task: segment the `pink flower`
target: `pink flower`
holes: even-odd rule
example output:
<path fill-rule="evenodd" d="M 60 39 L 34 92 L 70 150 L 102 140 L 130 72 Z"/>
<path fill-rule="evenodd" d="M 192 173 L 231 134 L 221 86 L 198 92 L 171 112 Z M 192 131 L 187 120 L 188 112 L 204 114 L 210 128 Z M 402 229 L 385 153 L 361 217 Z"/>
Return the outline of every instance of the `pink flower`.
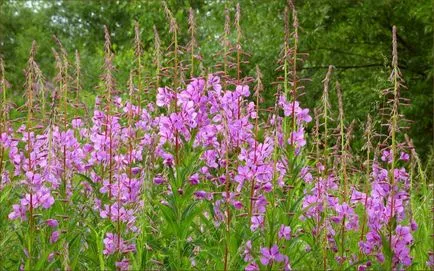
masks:
<path fill-rule="evenodd" d="M 125 241 L 121 238 L 118 243 L 118 238 L 117 234 L 110 233 L 106 233 L 106 236 L 103 241 L 104 245 L 103 255 L 109 255 L 113 254 L 118 251 L 122 253 L 127 253 L 135 251 L 135 246 L 136 245 L 132 244 L 129 245 L 125 243 Z M 118 248 L 118 244 L 119 242 L 119 246 Z"/>
<path fill-rule="evenodd" d="M 427 262 L 426 260 L 426 263 L 427 267 L 434 268 L 434 254 L 433 252 L 429 252 L 429 257 Z"/>
<path fill-rule="evenodd" d="M 195 185 L 199 184 L 199 176 L 196 172 L 195 174 L 191 175 L 189 179 L 191 185 Z"/>
<path fill-rule="evenodd" d="M 160 175 L 158 175 L 154 177 L 153 182 L 154 184 L 159 185 L 160 185 L 166 182 L 165 178 Z"/>
<path fill-rule="evenodd" d="M 386 149 L 382 153 L 381 160 L 385 162 L 390 163 L 392 162 L 393 156 L 392 151 L 390 151 Z"/>
<path fill-rule="evenodd" d="M 308 167 L 303 167 L 300 172 L 300 177 L 307 183 L 311 183 L 313 179 L 313 177 L 311 173 L 309 172 L 310 168 Z"/>
<path fill-rule="evenodd" d="M 26 206 L 19 204 L 15 204 L 11 207 L 13 207 L 13 211 L 8 215 L 8 218 L 11 220 L 17 219 L 18 218 L 22 220 L 26 220 L 26 210 L 27 210 Z"/>
<path fill-rule="evenodd" d="M 115 264 L 115 265 L 118 269 L 116 270 L 124 271 L 128 270 L 129 266 L 129 260 L 125 258 L 124 257 L 121 261 L 117 261 Z"/>
<path fill-rule="evenodd" d="M 294 145 L 298 148 L 302 147 L 306 145 L 306 141 L 304 137 L 304 129 L 302 126 L 299 130 L 292 132 L 291 133 L 290 137 L 288 140 L 288 144 L 296 144 Z"/>
<path fill-rule="evenodd" d="M 303 122 L 308 123 L 312 121 L 312 117 L 309 114 L 309 109 L 301 109 L 300 107 L 300 111 L 296 114 L 297 121 L 298 123 L 302 123 Z"/>
<path fill-rule="evenodd" d="M 243 253 L 244 257 L 244 260 L 245 262 L 249 262 L 253 260 L 253 256 L 251 254 L 252 249 L 252 245 L 251 240 L 248 240 L 246 243 L 245 248 Z"/>
<path fill-rule="evenodd" d="M 287 240 L 290 240 L 291 236 L 291 230 L 290 226 L 286 226 L 282 224 L 279 230 L 278 235 L 279 239 L 282 239 L 283 238 Z"/>
<path fill-rule="evenodd" d="M 245 271 L 258 271 L 260 270 L 258 265 L 256 264 L 258 263 L 253 262 L 251 263 L 250 263 L 245 267 Z"/>
<path fill-rule="evenodd" d="M 236 87 L 236 91 L 235 89 L 236 93 L 237 93 L 241 96 L 248 97 L 250 95 L 249 86 L 247 85 L 239 85 L 237 86 Z"/>
<path fill-rule="evenodd" d="M 60 234 L 59 231 L 56 231 L 52 232 L 52 233 L 50 237 L 50 243 L 52 244 L 56 242 L 57 242 L 58 239 Z"/>
<path fill-rule="evenodd" d="M 266 248 L 262 247 L 260 250 L 262 256 L 260 259 L 261 263 L 266 266 L 267 265 L 275 261 L 277 262 L 281 262 L 285 260 L 284 256 L 283 255 L 279 253 L 279 249 L 277 245 L 274 245 L 270 248 Z"/>
<path fill-rule="evenodd" d="M 157 106 L 161 107 L 170 105 L 171 101 L 173 101 L 175 97 L 174 94 L 170 88 L 164 87 L 160 87 L 159 89 L 158 87 L 158 92 L 156 96 L 157 101 L 156 102 Z"/>
<path fill-rule="evenodd" d="M 405 153 L 406 152 L 401 152 L 400 155 L 400 160 L 404 161 L 408 161 L 410 157 L 409 154 Z"/>
<path fill-rule="evenodd" d="M 212 198 L 212 194 L 210 194 L 204 191 L 200 190 L 201 191 L 197 191 L 194 193 L 195 199 L 200 199 L 198 200 L 206 199 L 210 199 Z"/>
<path fill-rule="evenodd" d="M 54 228 L 58 226 L 58 221 L 54 219 L 48 219 L 46 222 L 48 226 Z"/>
<path fill-rule="evenodd" d="M 82 120 L 79 118 L 74 118 L 72 121 L 72 127 L 75 129 L 82 127 Z"/>
<path fill-rule="evenodd" d="M 250 227 L 251 231 L 255 231 L 259 228 L 263 228 L 264 218 L 263 216 L 252 216 L 251 219 L 251 225 Z"/>

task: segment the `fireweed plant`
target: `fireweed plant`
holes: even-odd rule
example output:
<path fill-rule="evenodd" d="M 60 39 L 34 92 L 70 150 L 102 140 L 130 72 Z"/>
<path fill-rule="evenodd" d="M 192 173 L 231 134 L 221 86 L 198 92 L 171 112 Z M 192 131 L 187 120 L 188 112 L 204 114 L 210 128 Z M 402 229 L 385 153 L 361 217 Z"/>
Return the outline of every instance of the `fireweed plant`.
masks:
<path fill-rule="evenodd" d="M 251 78 L 242 70 L 250 55 L 242 49 L 241 8 L 238 4 L 232 19 L 230 9 L 226 8 L 224 31 L 221 36 L 222 50 L 216 54 L 217 66 L 204 67 L 196 32 L 198 28 L 194 9 L 189 11 L 188 43 L 184 48 L 179 39 L 180 28 L 168 6 L 163 4 L 173 42 L 165 49 L 154 26 L 154 58 L 152 63 L 145 63 L 140 25 L 134 25 L 134 59 L 127 86 L 117 85 L 114 49 L 111 44 L 109 29 L 104 28 L 105 37 L 103 71 L 92 110 L 83 105 L 80 80 L 84 75 L 78 51 L 71 57 L 58 39 L 54 37 L 56 73 L 53 89 L 45 87 L 46 81 L 36 61 L 37 45 L 33 42 L 25 73 L 25 105 L 15 109 L 9 105 L 4 63 L 0 61 L 1 118 L 0 131 L 0 269 L 41 270 L 55 269 L 78 270 L 340 270 L 417 270 L 434 268 L 433 248 L 429 241 L 431 231 L 429 182 L 410 138 L 403 133 L 405 123 L 400 105 L 404 102 L 400 94 L 404 87 L 398 64 L 396 28 L 392 30 L 391 86 L 384 91 L 386 117 L 380 120 L 368 116 L 364 127 L 366 143 L 361 150 L 364 156 L 355 156 L 352 150 L 352 138 L 359 123 L 345 119 L 344 104 L 345 91 L 333 77 L 334 67 L 330 66 L 325 76 L 320 106 L 312 111 L 302 106 L 299 98 L 304 95 L 303 80 L 297 70 L 307 56 L 299 52 L 299 22 L 294 4 L 290 0 L 284 11 L 282 45 L 278 66 L 279 76 L 274 84 L 275 102 L 272 108 L 262 107 L 264 85 L 259 67 Z M 20 111 L 24 118 L 9 119 L 10 110 Z M 337 110 L 333 109 L 331 97 L 337 97 Z"/>

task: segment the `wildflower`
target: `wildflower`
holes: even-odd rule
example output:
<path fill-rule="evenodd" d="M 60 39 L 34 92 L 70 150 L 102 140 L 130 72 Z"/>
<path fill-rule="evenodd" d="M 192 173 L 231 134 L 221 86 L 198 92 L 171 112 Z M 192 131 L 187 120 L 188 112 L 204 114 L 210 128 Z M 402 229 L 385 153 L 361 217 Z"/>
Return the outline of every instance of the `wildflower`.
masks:
<path fill-rule="evenodd" d="M 57 227 L 58 225 L 58 221 L 54 219 L 48 219 L 46 222 L 48 226 L 52 227 L 53 228 Z"/>
<path fill-rule="evenodd" d="M 157 185 L 160 185 L 166 182 L 165 178 L 160 175 L 158 175 L 153 178 L 153 183 Z"/>
<path fill-rule="evenodd" d="M 258 271 L 260 270 L 258 265 L 256 264 L 258 263 L 253 262 L 251 263 L 250 263 L 245 267 L 245 271 Z"/>
<path fill-rule="evenodd" d="M 432 268 L 430 269 L 434 268 L 434 254 L 433 252 L 429 252 L 428 262 L 427 260 L 426 263 L 427 267 Z"/>
<path fill-rule="evenodd" d="M 410 226 L 412 231 L 416 231 L 418 227 L 418 225 L 414 219 L 412 219 L 410 223 Z"/>
<path fill-rule="evenodd" d="M 292 268 L 290 264 L 288 256 L 284 256 L 284 271 L 292 271 Z"/>
<path fill-rule="evenodd" d="M 382 153 L 381 160 L 385 162 L 390 163 L 392 162 L 393 156 L 392 151 L 386 150 L 385 149 Z"/>
<path fill-rule="evenodd" d="M 282 224 L 279 230 L 278 235 L 279 239 L 282 239 L 283 238 L 287 240 L 290 240 L 291 236 L 291 230 L 290 226 L 286 226 Z"/>
<path fill-rule="evenodd" d="M 222 88 L 220 84 L 220 77 L 209 74 L 208 77 L 208 85 L 211 86 L 212 86 L 213 90 L 220 96 Z"/>
<path fill-rule="evenodd" d="M 81 119 L 79 118 L 74 118 L 72 121 L 72 127 L 75 129 L 82 127 L 83 124 Z"/>
<path fill-rule="evenodd" d="M 166 87 L 160 87 L 159 89 L 158 87 L 158 92 L 156 96 L 157 100 L 156 102 L 157 106 L 162 107 L 170 105 L 171 101 L 174 100 L 175 97 L 171 89 Z"/>
<path fill-rule="evenodd" d="M 125 271 L 123 270 L 128 270 L 129 266 L 129 260 L 125 258 L 124 257 L 121 261 L 117 261 L 115 264 L 115 266 L 119 269 L 117 270 Z"/>
<path fill-rule="evenodd" d="M 311 183 L 313 179 L 313 177 L 311 173 L 309 172 L 310 168 L 306 166 L 307 167 L 303 167 L 300 171 L 300 177 L 307 183 Z"/>
<path fill-rule="evenodd" d="M 196 191 L 194 194 L 195 198 L 200 200 L 203 199 L 210 199 L 212 198 L 212 194 L 210 194 L 204 191 Z"/>
<path fill-rule="evenodd" d="M 250 95 L 249 86 L 247 85 L 237 85 L 236 88 L 235 92 L 239 94 L 241 96 L 248 97 Z"/>
<path fill-rule="evenodd" d="M 114 252 L 119 251 L 122 253 L 126 253 L 135 251 L 135 245 L 133 244 L 126 244 L 122 237 L 119 241 L 119 248 L 118 245 L 118 237 L 116 234 L 110 233 L 106 233 L 106 236 L 103 241 L 104 245 L 103 255 L 110 255 L 116 253 Z"/>
<path fill-rule="evenodd" d="M 248 240 L 246 243 L 245 248 L 243 253 L 244 257 L 244 260 L 245 262 L 249 262 L 253 260 L 253 256 L 251 254 L 252 249 L 252 245 L 251 240 Z"/>
<path fill-rule="evenodd" d="M 306 145 L 306 141 L 304 137 L 304 128 L 302 127 L 295 131 L 291 132 L 290 138 L 288 140 L 288 144 L 292 144 L 296 146 L 296 149 L 300 149 L 302 147 Z"/>
<path fill-rule="evenodd" d="M 191 175 L 189 179 L 191 185 L 195 185 L 199 184 L 199 176 L 196 172 L 195 174 Z"/>
<path fill-rule="evenodd" d="M 346 203 L 341 204 L 337 204 L 335 208 L 336 211 L 338 215 L 334 217 L 331 218 L 332 222 L 339 223 L 345 218 L 345 227 L 350 230 L 350 228 L 354 230 L 358 228 L 358 217 L 353 208 L 352 208 Z"/>
<path fill-rule="evenodd" d="M 308 123 L 312 121 L 312 117 L 309 114 L 309 109 L 301 109 L 301 107 L 298 113 L 297 111 L 296 117 L 299 124 L 304 123 L 302 122 Z"/>
<path fill-rule="evenodd" d="M 14 204 L 13 206 L 13 210 L 8 216 L 9 219 L 12 220 L 16 219 L 18 218 L 22 220 L 26 220 L 26 208 L 24 205 L 20 204 Z"/>
<path fill-rule="evenodd" d="M 281 262 L 284 261 L 284 257 L 283 255 L 279 253 L 279 249 L 277 245 L 273 245 L 271 248 L 261 247 L 260 251 L 262 255 L 262 256 L 260 259 L 261 263 L 266 266 L 267 265 L 275 261 L 277 262 Z"/>
<path fill-rule="evenodd" d="M 402 152 L 400 153 L 400 157 L 399 159 L 406 162 L 408 161 L 410 157 L 408 156 L 410 155 L 404 152 Z"/>
<path fill-rule="evenodd" d="M 255 231 L 259 228 L 263 227 L 264 219 L 264 217 L 262 216 L 252 216 L 251 219 L 251 225 L 250 227 L 251 231 Z"/>
<path fill-rule="evenodd" d="M 56 242 L 57 242 L 58 239 L 60 234 L 59 231 L 56 231 L 52 232 L 52 233 L 50 237 L 50 243 L 52 244 Z"/>

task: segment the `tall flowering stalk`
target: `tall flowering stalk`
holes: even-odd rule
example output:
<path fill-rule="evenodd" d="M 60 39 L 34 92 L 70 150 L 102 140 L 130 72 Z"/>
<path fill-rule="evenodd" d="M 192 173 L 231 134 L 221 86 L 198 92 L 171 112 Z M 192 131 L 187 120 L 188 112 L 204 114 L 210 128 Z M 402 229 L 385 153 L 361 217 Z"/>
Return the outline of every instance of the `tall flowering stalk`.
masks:
<path fill-rule="evenodd" d="M 411 232 L 417 229 L 417 225 L 412 220 L 409 227 L 404 224 L 411 216 L 409 205 L 410 198 L 409 194 L 410 190 L 410 183 L 409 176 L 404 166 L 398 169 L 398 165 L 405 165 L 408 160 L 409 156 L 398 142 L 397 135 L 398 135 L 400 119 L 399 109 L 400 95 L 400 89 L 403 83 L 398 66 L 396 27 L 392 28 L 392 71 L 390 79 L 393 85 L 390 89 L 385 90 L 385 94 L 391 96 L 391 108 L 389 128 L 389 138 L 392 145 L 384 147 L 372 165 L 372 173 L 373 179 L 370 196 L 365 195 L 367 204 L 366 209 L 368 216 L 368 223 L 369 231 L 366 235 L 366 241 L 361 241 L 359 245 L 362 252 L 367 255 L 374 255 L 380 263 L 384 263 L 385 268 L 392 270 L 411 265 L 412 261 L 410 254 L 410 247 L 413 242 L 413 238 Z M 398 151 L 401 151 L 399 158 Z"/>
<path fill-rule="evenodd" d="M 317 165 L 320 169 L 321 174 L 323 179 L 329 178 L 328 174 L 329 170 L 329 161 L 328 138 L 328 122 L 330 118 L 329 113 L 330 113 L 329 90 L 329 85 L 333 68 L 330 64 L 327 73 L 323 81 L 323 91 L 321 99 L 321 105 L 320 109 L 323 129 L 323 155 L 322 164 L 320 161 Z M 317 221 L 319 225 L 318 227 L 319 231 L 318 233 L 319 241 L 323 243 L 324 247 L 323 252 L 323 266 L 324 270 L 327 269 L 327 230 L 325 226 L 321 224 L 320 216 L 318 215 Z M 327 221 L 327 209 L 324 209 L 324 220 Z M 319 194 L 327 192 L 323 190 L 321 193 L 321 185 L 319 188 Z M 321 240 L 321 235 L 324 236 L 324 240 Z M 320 232 L 324 231 L 323 235 Z"/>
<path fill-rule="evenodd" d="M 154 55 L 155 73 L 155 87 L 157 90 L 160 86 L 160 76 L 162 64 L 162 60 L 161 41 L 158 32 L 154 24 L 153 28 L 154 32 Z"/>
<path fill-rule="evenodd" d="M 190 6 L 189 10 L 189 14 L 188 21 L 189 27 L 190 41 L 188 45 L 190 53 L 190 78 L 193 78 L 195 73 L 195 65 L 196 51 L 198 46 L 196 36 L 197 27 L 196 24 L 195 11 Z"/>
<path fill-rule="evenodd" d="M 237 3 L 236 8 L 235 18 L 236 36 L 236 44 L 235 42 L 236 49 L 236 74 L 237 84 L 240 84 L 241 74 L 241 66 L 240 68 L 241 62 L 241 52 L 242 54 L 241 40 L 242 34 L 240 22 L 241 18 L 241 10 L 240 5 L 241 4 Z"/>
<path fill-rule="evenodd" d="M 175 99 L 173 104 L 174 112 L 178 112 L 177 95 L 178 91 L 178 87 L 180 87 L 179 77 L 180 75 L 180 66 L 178 54 L 179 54 L 178 35 L 179 28 L 177 23 L 171 11 L 168 7 L 166 2 L 163 1 L 164 11 L 169 22 L 169 32 L 172 33 L 173 49 L 172 53 L 173 55 L 173 63 L 172 72 L 174 95 Z M 175 164 L 177 164 L 179 159 L 179 147 L 180 141 L 178 132 L 176 129 L 175 136 Z"/>
<path fill-rule="evenodd" d="M 6 77 L 4 63 L 2 58 L 0 58 L 0 78 L 1 102 L 1 107 L 2 111 L 0 125 L 0 134 L 1 138 L 0 143 L 0 192 L 9 179 L 9 175 L 5 170 L 5 162 L 6 150 L 7 146 L 6 143 L 7 133 L 9 128 L 8 121 L 8 115 L 7 94 Z"/>
<path fill-rule="evenodd" d="M 329 65 L 327 73 L 323 81 L 323 91 L 321 99 L 321 105 L 320 109 L 323 129 L 323 153 L 326 165 L 327 168 L 329 159 L 328 155 L 329 153 L 328 146 L 328 139 L 329 133 L 328 135 L 329 126 L 328 126 L 330 118 L 330 112 L 329 89 L 329 85 L 333 68 L 333 66 Z"/>
<path fill-rule="evenodd" d="M 140 109 L 142 106 L 142 95 L 144 91 L 143 86 L 143 76 L 144 76 L 143 72 L 144 68 L 142 63 L 143 47 L 141 39 L 140 28 L 139 24 L 136 20 L 134 26 L 134 34 L 135 32 L 134 41 L 134 54 L 136 61 L 137 84 L 138 89 L 135 96 L 138 100 L 138 105 Z M 133 82 L 130 82 L 130 86 L 133 87 L 131 84 Z M 130 77 L 131 81 L 132 77 Z"/>
<path fill-rule="evenodd" d="M 81 75 L 82 77 L 81 70 L 81 64 L 80 55 L 78 50 L 76 50 L 75 53 L 75 95 L 75 99 L 77 107 L 80 103 L 80 92 L 82 91 L 81 82 Z"/>
<path fill-rule="evenodd" d="M 373 123 L 372 119 L 370 115 L 368 115 L 366 123 L 365 131 L 364 135 L 366 139 L 366 142 L 364 146 L 364 149 L 366 149 L 366 159 L 364 167 L 365 166 L 366 170 L 364 184 L 364 188 L 363 190 L 365 194 L 364 199 L 363 205 L 366 206 L 367 204 L 368 197 L 366 195 L 368 194 L 370 185 L 371 177 L 371 155 L 373 147 L 372 141 L 373 139 L 372 138 L 374 133 L 373 128 Z M 360 241 L 361 241 L 365 238 L 364 237 L 366 226 L 366 221 L 367 217 L 365 212 L 363 212 L 361 227 Z"/>
<path fill-rule="evenodd" d="M 255 118 L 255 125 L 254 132 L 255 136 L 254 149 L 254 159 L 253 163 L 256 164 L 257 162 L 257 154 L 258 144 L 259 122 L 259 103 L 261 98 L 260 93 L 263 89 L 262 78 L 262 74 L 258 66 L 256 66 L 256 83 L 254 95 L 255 99 L 255 109 L 256 115 L 254 116 Z M 249 218 L 251 218 L 252 214 L 254 199 L 255 183 L 255 179 L 253 179 L 251 183 L 250 194 Z"/>
<path fill-rule="evenodd" d="M 296 128 L 295 107 L 295 102 L 297 99 L 298 84 L 297 69 L 298 47 L 299 40 L 298 31 L 299 24 L 296 10 L 294 5 L 292 1 L 288 0 L 288 4 L 292 11 L 293 26 L 294 30 L 292 34 L 293 42 L 293 46 L 291 52 L 291 68 L 292 66 L 291 74 L 292 78 L 291 82 L 292 88 L 291 93 L 293 105 L 292 106 L 292 132 L 295 132 Z M 291 144 L 294 144 L 294 140 L 291 136 Z"/>

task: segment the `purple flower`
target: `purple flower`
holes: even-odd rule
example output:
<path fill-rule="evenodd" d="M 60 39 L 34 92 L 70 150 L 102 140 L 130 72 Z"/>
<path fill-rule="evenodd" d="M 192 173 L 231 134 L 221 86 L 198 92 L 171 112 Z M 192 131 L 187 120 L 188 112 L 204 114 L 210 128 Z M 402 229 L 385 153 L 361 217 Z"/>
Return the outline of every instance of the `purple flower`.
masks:
<path fill-rule="evenodd" d="M 382 153 L 381 160 L 388 163 L 391 163 L 393 159 L 393 156 L 392 151 L 390 151 L 386 149 Z"/>
<path fill-rule="evenodd" d="M 58 221 L 54 219 L 48 219 L 46 222 L 48 226 L 52 227 L 53 228 L 57 227 L 58 225 Z"/>
<path fill-rule="evenodd" d="M 302 147 L 306 145 L 306 141 L 304 137 L 304 129 L 302 126 L 299 130 L 292 132 L 290 137 L 288 140 L 288 144 L 295 144 L 297 148 L 298 148 Z"/>
<path fill-rule="evenodd" d="M 80 128 L 82 125 L 82 120 L 79 118 L 74 118 L 72 121 L 72 127 L 75 129 Z"/>
<path fill-rule="evenodd" d="M 252 245 L 251 240 L 248 240 L 246 243 L 245 248 L 243 253 L 244 257 L 244 260 L 245 262 L 249 262 L 253 260 L 253 256 L 251 254 L 252 249 Z"/>
<path fill-rule="evenodd" d="M 172 154 L 168 153 L 165 153 L 165 152 L 161 155 L 163 159 L 164 159 L 163 164 L 169 167 L 173 166 L 174 164 L 174 156 Z"/>
<path fill-rule="evenodd" d="M 121 261 L 117 261 L 115 264 L 115 265 L 117 268 L 117 270 L 124 271 L 128 270 L 129 264 L 129 260 L 125 258 L 124 257 Z"/>
<path fill-rule="evenodd" d="M 253 262 L 251 263 L 250 263 L 245 267 L 245 271 L 258 271 L 260 270 L 258 265 L 256 264 L 258 263 Z"/>
<path fill-rule="evenodd" d="M 157 100 L 156 102 L 157 106 L 161 107 L 170 105 L 171 101 L 175 98 L 174 94 L 171 89 L 166 87 L 162 88 L 160 88 L 162 87 L 158 88 L 158 92 L 156 96 Z"/>
<path fill-rule="evenodd" d="M 214 91 L 219 95 L 221 94 L 222 86 L 221 88 L 220 82 L 220 78 L 211 74 L 209 74 L 208 77 L 208 85 L 212 86 Z"/>
<path fill-rule="evenodd" d="M 279 239 L 282 239 L 283 238 L 287 240 L 290 240 L 291 236 L 291 230 L 290 226 L 286 226 L 282 224 L 279 230 L 278 235 Z"/>
<path fill-rule="evenodd" d="M 244 207 L 242 203 L 242 202 L 235 200 L 231 200 L 231 203 L 234 207 L 235 208 L 238 210 L 242 209 Z"/>
<path fill-rule="evenodd" d="M 241 96 L 248 97 L 250 95 L 249 86 L 247 85 L 239 85 L 237 86 L 236 87 L 236 91 L 235 89 L 236 93 L 237 93 Z"/>
<path fill-rule="evenodd" d="M 409 154 L 405 153 L 406 152 L 401 152 L 400 155 L 400 160 L 404 161 L 408 161 L 410 157 Z"/>
<path fill-rule="evenodd" d="M 416 231 L 418 229 L 418 225 L 414 219 L 412 219 L 410 225 L 412 231 Z"/>
<path fill-rule="evenodd" d="M 189 179 L 191 185 L 195 185 L 199 184 L 199 174 L 195 173 L 196 174 L 191 175 Z"/>
<path fill-rule="evenodd" d="M 8 216 L 9 219 L 12 220 L 19 218 L 22 220 L 26 220 L 26 206 L 19 204 L 15 204 L 11 207 L 13 207 L 13 210 Z"/>
<path fill-rule="evenodd" d="M 397 242 L 402 242 L 407 245 L 411 243 L 413 240 L 410 227 L 398 225 L 395 231 L 396 231 L 395 238 L 394 240 Z M 393 241 L 392 243 L 394 243 Z"/>
<path fill-rule="evenodd" d="M 309 109 L 300 109 L 298 113 L 296 115 L 297 121 L 298 123 L 302 123 L 303 122 L 308 123 L 312 121 L 312 117 L 309 114 Z"/>
<path fill-rule="evenodd" d="M 106 236 L 103 241 L 104 245 L 103 255 L 109 255 L 113 254 L 118 251 L 122 253 L 127 253 L 135 251 L 136 249 L 134 244 L 130 244 L 130 245 L 126 244 L 124 240 L 121 237 L 119 241 L 118 240 L 118 235 L 111 233 L 106 233 Z M 118 245 L 119 242 L 119 247 Z"/>
<path fill-rule="evenodd" d="M 429 252 L 429 257 L 427 262 L 426 260 L 426 263 L 427 267 L 434 268 L 434 254 L 433 252 Z"/>
<path fill-rule="evenodd" d="M 285 96 L 281 95 L 279 98 L 279 105 L 284 111 L 284 116 L 292 116 L 293 114 L 296 115 L 299 111 L 300 113 L 301 109 L 298 101 L 290 102 L 287 101 Z M 305 116 L 303 115 L 307 113 L 306 112 L 299 117 L 304 118 Z"/>
<path fill-rule="evenodd" d="M 332 222 L 339 223 L 345 218 L 345 227 L 350 230 L 352 229 L 355 230 L 358 228 L 358 217 L 353 208 L 352 208 L 346 203 L 341 204 L 336 204 L 335 209 L 338 215 L 334 217 L 331 218 Z"/>
<path fill-rule="evenodd" d="M 260 251 L 262 255 L 262 256 L 260 259 L 261 263 L 266 266 L 267 265 L 275 261 L 277 262 L 281 262 L 285 260 L 284 256 L 283 255 L 279 253 L 279 249 L 277 245 L 273 245 L 271 248 L 267 248 L 261 247 Z"/>
<path fill-rule="evenodd" d="M 153 182 L 154 184 L 159 185 L 160 185 L 166 182 L 165 178 L 160 175 L 158 175 L 154 177 Z"/>
<path fill-rule="evenodd" d="M 250 227 L 251 231 L 255 231 L 259 228 L 263 228 L 264 218 L 263 216 L 252 216 L 251 219 L 251 225 Z"/>
<path fill-rule="evenodd" d="M 57 242 L 58 239 L 60 234 L 59 231 L 56 231 L 52 232 L 52 233 L 50 237 L 50 243 L 52 244 L 56 242 Z"/>
<path fill-rule="evenodd" d="M 311 173 L 309 172 L 310 168 L 307 166 L 305 167 L 303 167 L 300 172 L 300 177 L 307 183 L 311 183 L 313 179 L 313 177 Z"/>
<path fill-rule="evenodd" d="M 212 198 L 212 194 L 210 194 L 206 192 L 201 190 L 202 191 L 198 191 L 194 192 L 194 194 L 195 198 L 200 200 L 205 199 L 210 199 Z"/>

